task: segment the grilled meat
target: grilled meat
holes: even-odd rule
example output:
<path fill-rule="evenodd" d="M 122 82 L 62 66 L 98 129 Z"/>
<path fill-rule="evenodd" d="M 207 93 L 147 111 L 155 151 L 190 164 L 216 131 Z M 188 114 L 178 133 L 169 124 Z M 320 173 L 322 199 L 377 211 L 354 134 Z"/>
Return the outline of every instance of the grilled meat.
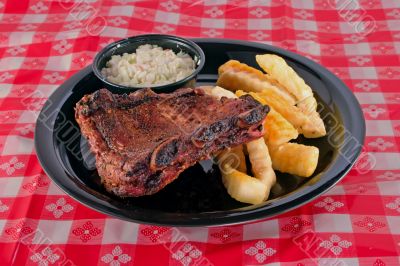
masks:
<path fill-rule="evenodd" d="M 269 110 L 268 106 L 262 106 L 250 96 L 246 95 L 238 99 L 231 99 L 223 98 L 219 100 L 205 94 L 202 89 L 180 89 L 170 94 L 156 94 L 150 89 L 144 89 L 128 94 L 118 95 L 102 89 L 84 97 L 76 104 L 75 115 L 84 137 L 86 137 L 95 156 L 98 173 L 106 189 L 110 192 L 122 197 L 134 197 L 154 194 L 178 177 L 180 173 L 200 160 L 206 159 L 220 150 L 250 141 L 263 135 L 262 124 Z"/>

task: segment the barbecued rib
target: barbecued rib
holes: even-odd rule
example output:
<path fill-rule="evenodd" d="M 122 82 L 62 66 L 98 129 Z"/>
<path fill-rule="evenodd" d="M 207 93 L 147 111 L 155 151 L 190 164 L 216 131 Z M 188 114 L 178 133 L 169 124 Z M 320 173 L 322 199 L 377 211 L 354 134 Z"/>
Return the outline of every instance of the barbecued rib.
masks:
<path fill-rule="evenodd" d="M 133 197 L 154 194 L 171 182 L 185 169 L 223 149 L 244 143 L 262 136 L 263 134 L 262 124 L 269 110 L 268 106 L 262 106 L 250 96 L 245 96 L 238 99 L 230 99 L 224 98 L 218 100 L 206 94 L 200 89 L 181 89 L 169 94 L 157 94 L 149 89 L 143 89 L 130 94 L 116 95 L 105 89 L 101 89 L 89 95 L 84 96 L 76 105 L 75 112 L 76 119 L 81 129 L 82 134 L 86 137 L 96 158 L 96 167 L 106 189 L 110 192 L 122 197 Z"/>

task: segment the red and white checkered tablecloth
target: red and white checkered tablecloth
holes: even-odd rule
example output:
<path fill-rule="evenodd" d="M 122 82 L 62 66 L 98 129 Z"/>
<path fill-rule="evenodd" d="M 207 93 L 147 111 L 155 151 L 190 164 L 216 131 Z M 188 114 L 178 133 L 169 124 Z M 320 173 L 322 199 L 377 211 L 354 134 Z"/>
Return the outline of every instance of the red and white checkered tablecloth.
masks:
<path fill-rule="evenodd" d="M 400 1 L 357 0 L 318 0 L 314 1 L 276 0 L 228 1 L 224 0 L 185 1 L 85 0 L 62 0 L 58 1 L 30 0 L 0 1 L 0 265 L 216 265 L 400 265 L 400 88 Z M 62 192 L 44 173 L 35 154 L 33 136 L 36 114 L 24 109 L 23 97 L 37 90 L 47 97 L 65 80 L 91 62 L 97 51 L 110 42 L 126 37 L 144 33 L 164 33 L 190 37 L 212 37 L 242 39 L 272 44 L 305 55 L 322 64 L 338 75 L 353 91 L 361 104 L 365 114 L 367 134 L 364 152 L 373 167 L 362 172 L 355 168 L 337 185 L 327 193 L 306 205 L 270 220 L 243 225 L 212 228 L 175 228 L 151 226 L 121 221 L 89 209 Z M 31 98 L 31 105 L 39 111 L 45 99 Z"/>

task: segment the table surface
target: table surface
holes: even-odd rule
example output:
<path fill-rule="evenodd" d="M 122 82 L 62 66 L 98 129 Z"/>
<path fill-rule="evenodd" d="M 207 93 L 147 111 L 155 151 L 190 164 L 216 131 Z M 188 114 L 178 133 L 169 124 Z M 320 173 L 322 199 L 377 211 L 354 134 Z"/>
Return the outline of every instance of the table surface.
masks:
<path fill-rule="evenodd" d="M 87 0 L 74 5 L 73 1 L 54 1 L 23 0 L 0 2 L 0 265 L 50 265 L 54 264 L 101 265 L 253 265 L 400 265 L 400 89 L 400 1 L 342 1 L 333 7 L 330 1 L 264 0 L 242 1 L 136 1 L 128 0 L 106 1 Z M 45 100 L 61 83 L 91 62 L 96 52 L 107 44 L 124 37 L 144 33 L 163 33 L 191 37 L 209 37 L 241 39 L 267 43 L 305 55 L 323 65 L 339 76 L 354 92 L 363 109 L 366 121 L 367 131 L 362 167 L 353 170 L 337 185 L 327 193 L 304 206 L 272 219 L 244 225 L 209 228 L 174 228 L 144 225 L 121 221 L 89 209 L 62 192 L 44 173 L 35 154 L 33 137 L 36 116 Z M 25 97 L 39 91 L 42 97 Z"/>

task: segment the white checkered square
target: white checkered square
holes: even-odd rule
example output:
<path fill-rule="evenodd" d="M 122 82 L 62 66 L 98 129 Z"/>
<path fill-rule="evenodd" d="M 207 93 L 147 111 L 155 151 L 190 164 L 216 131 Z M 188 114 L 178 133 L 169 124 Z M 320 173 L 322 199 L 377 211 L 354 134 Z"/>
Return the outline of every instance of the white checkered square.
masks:
<path fill-rule="evenodd" d="M 211 6 L 220 5 L 224 5 L 228 3 L 228 0 L 204 0 L 204 2 L 203 2 L 205 6 Z"/>
<path fill-rule="evenodd" d="M 366 120 L 366 135 L 369 136 L 394 136 L 394 134 L 392 124 L 390 120 Z"/>
<path fill-rule="evenodd" d="M 68 236 L 69 238 L 72 222 L 73 221 L 64 221 L 44 220 L 40 220 L 37 227 L 35 236 L 32 240 L 33 244 L 39 244 L 44 241 L 48 243 L 55 244 L 64 244 L 68 242 Z M 46 238 L 49 241 L 45 241 Z"/>
<path fill-rule="evenodd" d="M 396 54 L 400 54 L 400 42 L 395 42 L 393 43 L 396 53 Z"/>
<path fill-rule="evenodd" d="M 400 155 L 399 153 L 391 152 L 384 152 L 386 153 L 380 152 L 371 153 L 373 152 L 369 153 L 376 159 L 376 164 L 373 169 L 376 170 L 398 170 L 400 165 Z M 395 190 L 390 190 L 386 191 L 386 193 L 390 193 L 392 195 L 399 195 L 400 187 L 400 183 L 398 183 L 396 187 L 397 189 L 397 194 Z M 384 191 L 380 191 L 382 195 L 387 195 L 389 194 L 384 194 Z"/>
<path fill-rule="evenodd" d="M 46 98 L 46 95 L 40 91 L 39 90 L 35 90 L 27 94 L 23 95 L 21 100 L 24 105 L 24 106 L 29 107 L 31 103 L 30 99 L 32 99 L 32 103 L 35 103 L 34 98 Z M 33 88 L 34 90 L 35 88 L 35 86 L 28 86 L 30 87 L 29 89 Z M 25 108 L 31 110 L 33 110 L 30 108 Z"/>
<path fill-rule="evenodd" d="M 349 43 L 347 44 L 343 44 L 346 56 L 347 55 L 367 55 L 371 54 L 371 50 L 369 44 L 367 43 L 361 43 L 353 44 Z"/>
<path fill-rule="evenodd" d="M 156 22 L 165 23 L 171 24 L 178 25 L 180 14 L 178 13 L 169 12 L 165 12 L 160 10 L 158 10 L 155 15 L 155 20 Z"/>
<path fill-rule="evenodd" d="M 251 30 L 268 30 L 272 29 L 272 24 L 271 19 L 248 19 L 248 29 Z"/>
<path fill-rule="evenodd" d="M 10 32 L 12 33 L 8 33 L 9 39 L 9 44 L 13 46 L 23 45 L 30 44 L 32 43 L 35 32 Z"/>
<path fill-rule="evenodd" d="M 218 19 L 206 18 L 202 18 L 201 22 L 201 26 L 204 28 L 214 28 L 223 29 L 225 26 L 225 20 L 223 19 Z"/>
<path fill-rule="evenodd" d="M 13 85 L 11 84 L 6 84 L 2 83 L 4 84 L 0 84 L 0 98 L 3 98 L 7 96 L 11 90 L 11 89 Z"/>
<path fill-rule="evenodd" d="M 95 14 L 95 10 L 88 8 L 87 10 L 83 10 L 76 12 L 69 12 L 65 19 L 65 22 L 69 22 L 80 21 L 85 19 L 89 19 L 91 17 Z"/>
<path fill-rule="evenodd" d="M 386 181 L 382 182 L 377 182 L 378 187 L 380 192 L 380 195 L 391 196 L 399 196 L 400 194 L 400 182 L 396 181 Z M 400 164 L 397 165 L 400 166 Z M 399 225 L 400 227 L 400 224 Z"/>
<path fill-rule="evenodd" d="M 392 234 L 396 234 L 400 235 L 400 216 L 386 216 L 386 217 L 388 224 L 389 229 Z"/>
<path fill-rule="evenodd" d="M 11 70 L 19 70 L 25 58 L 23 57 L 5 57 L 0 60 L 0 71 Z"/>
<path fill-rule="evenodd" d="M 277 219 L 273 220 L 272 220 L 245 225 L 243 227 L 243 240 L 252 240 L 256 239 L 273 238 L 279 238 L 279 233 L 280 227 Z"/>
<path fill-rule="evenodd" d="M 126 243 L 134 244 L 137 243 L 137 234 L 139 226 L 138 224 L 111 218 L 105 221 L 104 231 L 103 235 L 102 244 Z"/>
<path fill-rule="evenodd" d="M 28 110 L 30 111 L 23 111 L 20 116 L 18 120 L 19 123 L 35 123 L 40 112 L 41 111 L 32 111 Z"/>
<path fill-rule="evenodd" d="M 105 27 L 102 33 L 102 37 L 110 37 L 119 38 L 119 39 L 124 37 L 127 36 L 128 31 L 126 28 L 122 28 L 116 27 L 108 26 L 106 27 Z"/>
<path fill-rule="evenodd" d="M 356 266 L 360 265 L 358 258 L 347 258 L 339 257 L 341 258 L 336 257 L 332 258 L 320 258 L 313 261 L 314 263 L 317 262 L 319 263 L 314 265 L 324 265 L 328 266 L 329 265 L 334 266 L 332 265 L 339 266 Z M 328 253 L 323 253 L 327 256 L 329 256 L 330 252 Z"/>
<path fill-rule="evenodd" d="M 48 58 L 48 60 L 45 70 L 54 71 L 69 71 L 71 65 L 72 59 L 72 54 L 66 54 L 68 55 L 56 56 L 52 56 Z"/>
<path fill-rule="evenodd" d="M 293 8 L 304 9 L 312 9 L 314 8 L 314 4 L 313 1 L 305 1 L 291 0 L 291 5 Z"/>
<path fill-rule="evenodd" d="M 309 31 L 316 31 L 318 30 L 317 25 L 315 21 L 309 20 L 293 19 L 293 25 L 296 30 Z"/>
<path fill-rule="evenodd" d="M 356 29 L 356 25 L 355 23 L 353 24 L 350 23 L 345 21 L 341 21 L 340 23 L 339 21 L 339 28 L 341 33 L 346 34 L 352 34 L 357 33 Z"/>
<path fill-rule="evenodd" d="M 350 75 L 350 77 L 353 79 L 377 79 L 377 73 L 375 67 L 350 67 L 348 68 Z"/>
<path fill-rule="evenodd" d="M 50 182 L 49 187 L 47 193 L 47 195 L 65 195 L 65 194 L 54 182 Z"/>
<path fill-rule="evenodd" d="M 173 240 L 182 241 L 182 240 L 179 236 L 183 236 L 192 241 L 202 242 L 206 243 L 208 238 L 208 228 L 203 227 L 189 228 L 182 227 L 178 227 L 176 228 L 179 233 L 180 234 L 174 233 L 173 234 Z"/>
<path fill-rule="evenodd" d="M 319 56 L 321 52 L 320 51 L 320 45 L 317 43 L 313 41 L 305 40 L 299 40 L 295 42 L 298 50 L 304 53 L 315 55 Z"/>
<path fill-rule="evenodd" d="M 373 93 L 356 92 L 355 95 L 360 104 L 385 104 L 386 102 L 383 94 L 379 92 Z"/>
<path fill-rule="evenodd" d="M 271 6 L 271 4 L 273 0 L 250 0 L 248 4 L 249 7 L 258 6 Z"/>
<path fill-rule="evenodd" d="M 27 154 L 31 154 L 33 149 L 34 145 L 33 139 L 29 138 L 25 138 L 20 136 L 15 136 L 11 135 L 7 137 L 7 138 L 3 148 L 2 155 L 16 155 Z"/>
<path fill-rule="evenodd" d="M 329 213 L 331 214 L 317 214 L 313 216 L 314 224 L 314 230 L 317 232 L 352 232 L 352 225 L 350 217 L 348 214 L 333 214 Z"/>
<path fill-rule="evenodd" d="M 45 97 L 49 97 L 54 91 L 58 86 L 59 85 L 41 84 L 39 86 L 38 84 L 36 90 L 32 95 L 32 97 L 37 97 L 41 98 Z"/>
<path fill-rule="evenodd" d="M 398 1 L 381 1 L 380 4 L 381 4 L 383 8 L 400 8 L 400 2 Z"/>
<path fill-rule="evenodd" d="M 343 10 L 358 10 L 360 7 L 360 3 L 359 5 L 358 1 L 340 0 L 337 0 L 333 1 L 327 1 L 327 2 L 331 8 L 337 8 L 335 9 L 340 10 L 343 12 L 345 11 Z"/>
<path fill-rule="evenodd" d="M 344 186 L 338 185 L 335 186 L 325 193 L 323 194 L 326 195 L 345 195 L 345 191 L 343 187 Z"/>
<path fill-rule="evenodd" d="M 47 14 L 25 14 L 21 21 L 23 23 L 42 23 L 46 21 Z"/>
<path fill-rule="evenodd" d="M 5 178 L 0 178 L 0 197 L 16 197 L 18 194 L 21 184 L 23 180 L 23 177 L 9 177 Z"/>
<path fill-rule="evenodd" d="M 0 232 L 3 232 L 3 229 L 7 221 L 8 220 L 0 220 Z M 1 240 L 1 235 L 0 238 Z"/>
<path fill-rule="evenodd" d="M 364 17 L 362 21 L 358 22 L 355 23 L 354 26 L 356 33 L 361 35 L 362 36 L 367 36 L 372 33 L 376 30 L 376 22 L 373 16 L 368 15 Z"/>
<path fill-rule="evenodd" d="M 125 5 L 123 6 L 113 6 L 111 7 L 109 12 L 109 16 L 126 16 L 130 17 L 132 16 L 134 11 L 134 7 L 132 6 Z"/>
<path fill-rule="evenodd" d="M 54 38 L 56 40 L 62 40 L 71 39 L 75 39 L 79 37 L 80 30 L 78 29 L 74 30 L 66 31 L 62 31 L 56 34 Z"/>

